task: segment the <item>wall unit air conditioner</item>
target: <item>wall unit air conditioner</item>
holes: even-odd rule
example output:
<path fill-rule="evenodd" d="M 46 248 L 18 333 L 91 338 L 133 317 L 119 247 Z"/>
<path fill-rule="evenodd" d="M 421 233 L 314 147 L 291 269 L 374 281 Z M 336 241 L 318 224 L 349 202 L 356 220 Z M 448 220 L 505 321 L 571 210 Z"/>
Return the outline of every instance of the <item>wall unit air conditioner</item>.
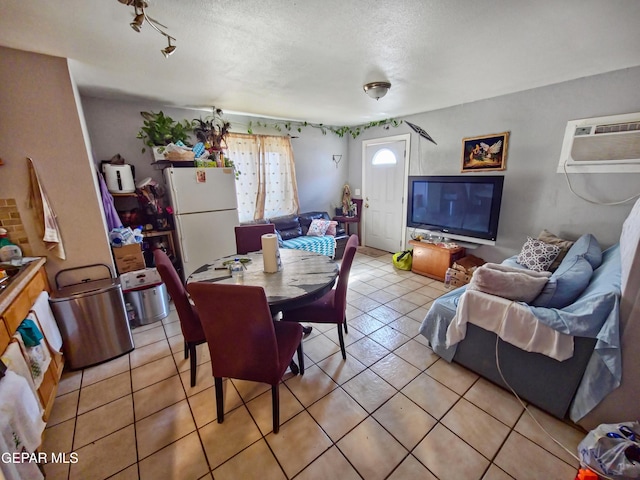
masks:
<path fill-rule="evenodd" d="M 626 114 L 568 121 L 557 171 L 557 173 L 617 173 L 640 172 L 640 113 Z"/>

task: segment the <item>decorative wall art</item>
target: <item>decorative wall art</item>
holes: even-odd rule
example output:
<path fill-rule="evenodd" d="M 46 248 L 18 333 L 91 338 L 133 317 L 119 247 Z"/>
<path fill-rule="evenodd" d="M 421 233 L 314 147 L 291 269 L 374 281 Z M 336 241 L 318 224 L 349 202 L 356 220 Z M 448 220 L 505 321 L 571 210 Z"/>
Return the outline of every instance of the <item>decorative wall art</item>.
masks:
<path fill-rule="evenodd" d="M 497 134 L 463 138 L 462 165 L 461 170 L 464 174 L 466 172 L 487 171 L 498 171 L 506 169 L 506 161 L 508 144 L 509 132 L 505 132 Z"/>
<path fill-rule="evenodd" d="M 405 123 L 412 129 L 422 137 L 437 145 L 437 144 L 429 134 L 423 129 L 419 126 L 409 122 L 405 120 Z"/>

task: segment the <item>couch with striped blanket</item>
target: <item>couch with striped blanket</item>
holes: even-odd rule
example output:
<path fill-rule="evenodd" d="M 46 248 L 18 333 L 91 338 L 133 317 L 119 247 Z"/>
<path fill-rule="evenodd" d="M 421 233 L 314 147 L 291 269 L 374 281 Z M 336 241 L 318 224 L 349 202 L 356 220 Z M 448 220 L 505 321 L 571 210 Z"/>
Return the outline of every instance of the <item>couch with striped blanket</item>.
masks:
<path fill-rule="evenodd" d="M 312 236 L 307 235 L 311 222 L 315 219 L 321 219 L 330 220 L 328 213 L 315 211 L 304 213 L 297 215 L 288 215 L 269 219 L 268 222 L 274 224 L 277 232 L 282 240 L 280 244 L 280 248 L 291 248 L 314 252 L 329 256 L 336 259 L 342 258 L 348 236 L 342 227 L 336 225 L 336 235 Z"/>

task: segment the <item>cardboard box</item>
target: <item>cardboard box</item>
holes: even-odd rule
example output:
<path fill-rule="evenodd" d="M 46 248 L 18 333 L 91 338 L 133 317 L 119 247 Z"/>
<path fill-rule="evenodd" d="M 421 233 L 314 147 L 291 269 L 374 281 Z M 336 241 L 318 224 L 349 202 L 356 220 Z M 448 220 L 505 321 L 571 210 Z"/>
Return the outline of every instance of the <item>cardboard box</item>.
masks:
<path fill-rule="evenodd" d="M 480 266 L 486 263 L 484 260 L 473 255 L 467 255 L 453 263 L 452 267 L 446 271 L 445 281 L 445 285 L 449 287 L 456 288 L 468 284 L 470 281 L 474 271 Z"/>
<path fill-rule="evenodd" d="M 468 281 L 459 280 L 455 278 L 452 278 L 449 283 L 449 287 L 452 288 L 456 288 L 460 287 L 469 283 Z"/>
<path fill-rule="evenodd" d="M 112 250 L 117 269 L 120 274 L 133 271 L 145 269 L 145 263 L 142 251 L 141 244 L 131 244 L 120 247 L 114 247 Z"/>
<path fill-rule="evenodd" d="M 456 288 L 466 284 L 470 281 L 472 275 L 453 268 L 449 268 L 446 272 L 445 277 L 445 286 L 450 287 Z"/>
<path fill-rule="evenodd" d="M 475 269 L 480 266 L 487 263 L 482 259 L 473 255 L 468 255 L 454 262 L 452 268 L 467 274 L 472 274 Z"/>

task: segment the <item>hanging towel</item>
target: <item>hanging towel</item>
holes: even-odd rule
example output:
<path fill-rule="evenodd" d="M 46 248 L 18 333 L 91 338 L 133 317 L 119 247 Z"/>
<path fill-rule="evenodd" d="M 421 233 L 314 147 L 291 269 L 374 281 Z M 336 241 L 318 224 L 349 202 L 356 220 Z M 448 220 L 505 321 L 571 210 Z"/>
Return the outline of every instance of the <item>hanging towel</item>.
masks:
<path fill-rule="evenodd" d="M 40 344 L 44 337 L 36 325 L 33 319 L 27 318 L 21 322 L 22 323 L 18 326 L 17 330 L 21 335 L 24 343 L 26 347 L 32 347 L 36 346 Z"/>
<path fill-rule="evenodd" d="M 51 355 L 44 341 L 37 345 L 32 347 L 26 347 L 21 335 L 18 331 L 13 335 L 20 345 L 23 354 L 29 365 L 35 387 L 38 389 L 42 383 L 45 374 L 51 362 Z"/>
<path fill-rule="evenodd" d="M 18 342 L 11 342 L 3 354 L 1 358 L 3 362 L 7 366 L 8 370 L 13 372 L 25 379 L 34 396 L 37 398 L 39 403 L 40 403 L 39 397 L 32 377 L 30 368 L 23 354 Z"/>
<path fill-rule="evenodd" d="M 114 200 L 106 185 L 102 174 L 98 173 L 103 209 L 107 225 L 107 231 L 110 231 L 116 228 L 123 226 L 114 204 Z"/>
<path fill-rule="evenodd" d="M 31 309 L 35 314 L 42 331 L 50 347 L 57 352 L 61 352 L 62 344 L 62 338 L 57 324 L 49 303 L 49 293 L 43 290 L 39 295 Z"/>
<path fill-rule="evenodd" d="M 29 208 L 35 209 L 38 219 L 38 225 L 43 234 L 43 241 L 47 250 L 62 260 L 66 259 L 66 257 L 56 217 L 45 192 L 41 184 L 32 159 L 27 157 L 28 162 L 30 185 Z"/>
<path fill-rule="evenodd" d="M 11 454 L 24 452 L 34 453 L 41 443 L 41 438 L 45 425 L 42 419 L 42 414 L 40 406 L 37 400 L 33 395 L 26 380 L 12 371 L 7 371 L 7 375 L 0 381 L 0 451 Z M 13 463 L 9 462 L 0 462 L 1 474 L 8 480 L 43 479 L 44 477 L 36 462 Z"/>

